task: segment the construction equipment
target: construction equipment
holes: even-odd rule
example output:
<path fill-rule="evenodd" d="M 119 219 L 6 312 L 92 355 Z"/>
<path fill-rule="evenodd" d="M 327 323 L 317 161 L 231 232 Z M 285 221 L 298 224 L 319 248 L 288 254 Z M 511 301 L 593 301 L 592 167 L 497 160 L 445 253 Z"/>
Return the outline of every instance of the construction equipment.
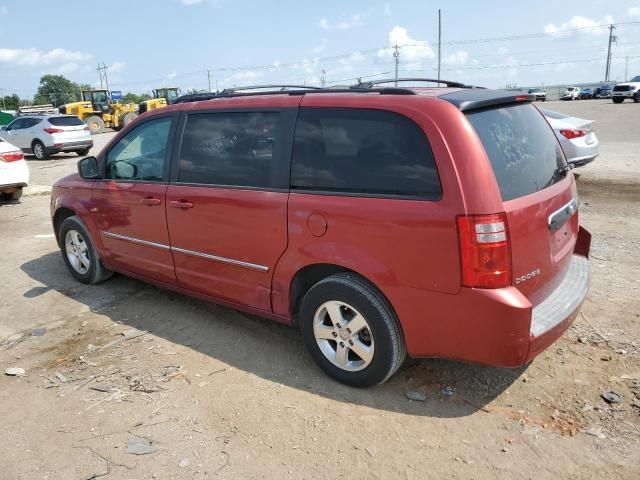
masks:
<path fill-rule="evenodd" d="M 141 114 L 147 111 L 159 108 L 163 108 L 174 103 L 180 94 L 180 89 L 176 87 L 164 87 L 152 90 L 153 98 L 142 102 L 139 105 L 139 113 Z"/>
<path fill-rule="evenodd" d="M 82 101 L 70 103 L 60 107 L 60 113 L 73 115 L 77 116 L 88 125 L 92 134 L 97 134 L 102 132 L 105 127 L 112 128 L 119 130 L 125 126 L 137 117 L 136 106 L 134 103 L 124 104 L 112 101 L 109 90 L 89 90 L 81 92 Z"/>

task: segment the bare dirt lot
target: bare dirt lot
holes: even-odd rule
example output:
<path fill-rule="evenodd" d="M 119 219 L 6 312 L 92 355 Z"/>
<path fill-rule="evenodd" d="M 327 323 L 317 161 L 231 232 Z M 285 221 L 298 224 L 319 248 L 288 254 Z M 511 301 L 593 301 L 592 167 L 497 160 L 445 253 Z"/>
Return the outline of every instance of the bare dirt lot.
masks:
<path fill-rule="evenodd" d="M 544 107 L 597 120 L 596 130 L 601 142 L 601 157 L 580 171 L 581 221 L 593 234 L 591 291 L 576 322 L 560 340 L 526 368 L 511 370 L 480 367 L 442 360 L 409 361 L 385 386 L 366 390 L 350 389 L 327 378 L 313 363 L 294 329 L 168 292 L 122 276 L 96 286 L 81 286 L 67 272 L 50 229 L 47 185 L 73 170 L 78 157 L 60 156 L 46 162 L 29 161 L 34 186 L 19 203 L 0 206 L 2 302 L 0 306 L 0 373 L 11 366 L 25 369 L 25 376 L 0 376 L 0 409 L 3 425 L 0 446 L 3 479 L 178 478 L 382 478 L 569 479 L 640 478 L 640 140 L 636 132 L 640 119 L 640 104 L 615 105 L 607 101 L 547 102 Z M 411 401 L 404 395 L 409 389 L 426 393 L 426 402 Z M 607 403 L 600 395 L 611 390 L 621 397 L 620 403 Z M 104 144 L 111 134 L 96 137 L 96 145 Z M 453 396 L 444 395 L 443 387 L 453 387 Z"/>

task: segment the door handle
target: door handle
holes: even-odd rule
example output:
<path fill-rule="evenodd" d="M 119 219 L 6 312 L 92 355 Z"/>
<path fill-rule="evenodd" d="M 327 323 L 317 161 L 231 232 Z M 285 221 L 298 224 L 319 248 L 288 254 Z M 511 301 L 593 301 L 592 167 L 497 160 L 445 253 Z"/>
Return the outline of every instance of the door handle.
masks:
<path fill-rule="evenodd" d="M 160 205 L 161 203 L 160 199 L 155 198 L 151 197 L 146 197 L 142 199 L 141 198 L 141 203 L 147 205 L 152 206 L 156 205 Z"/>
<path fill-rule="evenodd" d="M 171 201 L 169 202 L 172 207 L 187 209 L 189 208 L 193 208 L 193 204 L 189 202 L 180 200 L 181 201 Z"/>

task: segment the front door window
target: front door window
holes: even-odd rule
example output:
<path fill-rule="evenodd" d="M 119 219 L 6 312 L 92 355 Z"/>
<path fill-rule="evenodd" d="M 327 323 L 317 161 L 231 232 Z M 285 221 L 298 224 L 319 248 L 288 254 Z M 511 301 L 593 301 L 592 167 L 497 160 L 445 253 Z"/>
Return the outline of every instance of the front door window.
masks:
<path fill-rule="evenodd" d="M 143 181 L 161 182 L 166 181 L 165 159 L 167 150 L 167 143 L 172 120 L 167 117 L 147 122 L 134 129 L 122 138 L 108 153 L 106 169 L 106 178 L 116 180 Z"/>

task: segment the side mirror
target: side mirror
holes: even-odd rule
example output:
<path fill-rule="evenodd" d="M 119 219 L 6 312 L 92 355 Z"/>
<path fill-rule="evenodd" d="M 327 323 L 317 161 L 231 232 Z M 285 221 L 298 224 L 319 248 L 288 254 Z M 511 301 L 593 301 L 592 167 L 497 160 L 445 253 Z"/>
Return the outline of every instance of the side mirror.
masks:
<path fill-rule="evenodd" d="M 7 126 L 2 125 L 4 126 L 0 126 L 0 130 L 5 131 L 7 131 L 7 129 L 8 131 Z"/>
<path fill-rule="evenodd" d="M 100 173 L 97 159 L 93 156 L 89 156 L 80 160 L 78 163 L 78 171 L 80 176 L 85 179 L 96 179 L 100 178 Z"/>

